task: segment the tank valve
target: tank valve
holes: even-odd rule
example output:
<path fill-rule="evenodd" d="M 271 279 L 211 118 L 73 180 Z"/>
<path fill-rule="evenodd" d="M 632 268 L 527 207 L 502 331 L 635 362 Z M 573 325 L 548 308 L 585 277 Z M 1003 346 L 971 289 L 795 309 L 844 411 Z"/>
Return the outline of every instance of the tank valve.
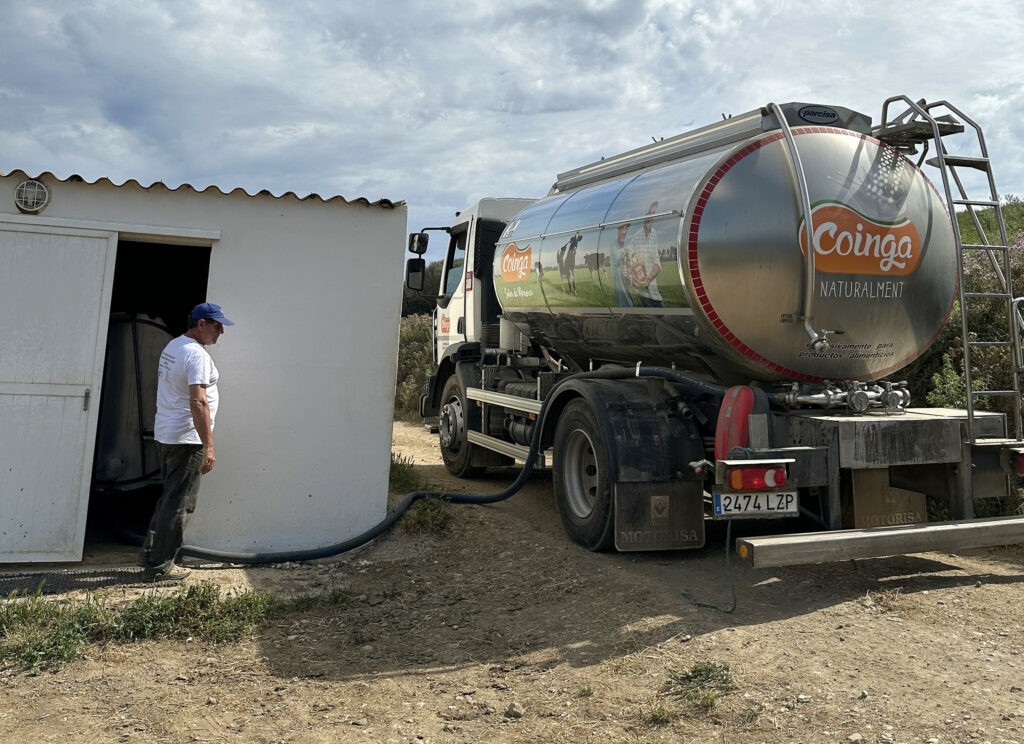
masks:
<path fill-rule="evenodd" d="M 814 336 L 808 346 L 813 351 L 817 353 L 823 353 L 830 350 L 831 346 L 828 340 L 828 334 L 842 335 L 843 331 L 822 329 L 814 334 Z"/>

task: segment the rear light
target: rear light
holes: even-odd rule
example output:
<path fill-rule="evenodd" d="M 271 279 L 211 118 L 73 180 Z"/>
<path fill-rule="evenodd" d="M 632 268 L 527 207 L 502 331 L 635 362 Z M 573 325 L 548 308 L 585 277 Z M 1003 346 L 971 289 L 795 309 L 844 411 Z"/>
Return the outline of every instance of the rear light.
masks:
<path fill-rule="evenodd" d="M 730 489 L 734 491 L 767 490 L 785 487 L 787 480 L 787 471 L 785 467 L 779 466 L 766 467 L 761 466 L 757 467 L 739 467 L 729 469 L 727 473 L 727 482 Z"/>
<path fill-rule="evenodd" d="M 1024 454 L 1016 453 L 1011 458 L 1012 472 L 1017 475 L 1024 475 Z"/>

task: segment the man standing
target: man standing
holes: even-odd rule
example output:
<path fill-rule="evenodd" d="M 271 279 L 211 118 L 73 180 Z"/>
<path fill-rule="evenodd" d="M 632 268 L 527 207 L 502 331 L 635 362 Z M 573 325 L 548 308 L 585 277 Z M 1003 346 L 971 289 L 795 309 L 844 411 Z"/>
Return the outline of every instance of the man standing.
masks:
<path fill-rule="evenodd" d="M 190 573 L 174 563 L 181 546 L 186 523 L 195 508 L 201 477 L 213 469 L 215 461 L 213 433 L 218 404 L 218 371 L 205 347 L 215 344 L 226 327 L 234 324 L 224 316 L 220 306 L 212 303 L 201 303 L 191 310 L 186 333 L 171 341 L 162 352 L 159 364 L 155 437 L 160 449 L 163 493 L 154 510 L 140 558 L 146 578 L 152 581 L 180 580 Z"/>
<path fill-rule="evenodd" d="M 663 307 L 664 303 L 657 287 L 656 278 L 662 272 L 656 232 L 653 228 L 653 215 L 657 212 L 658 202 L 654 201 L 649 207 L 642 231 L 635 234 L 630 242 L 628 253 L 629 275 L 631 282 L 636 289 L 640 305 L 646 307 Z"/>

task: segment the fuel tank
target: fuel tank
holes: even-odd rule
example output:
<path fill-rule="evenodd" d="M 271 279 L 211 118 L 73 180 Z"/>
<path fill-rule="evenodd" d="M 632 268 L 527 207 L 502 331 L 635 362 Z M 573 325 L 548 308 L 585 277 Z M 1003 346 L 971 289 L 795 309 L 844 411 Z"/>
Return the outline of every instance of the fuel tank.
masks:
<path fill-rule="evenodd" d="M 495 291 L 506 316 L 538 343 L 578 362 L 674 365 L 727 385 L 760 380 L 874 380 L 894 373 L 922 354 L 941 331 L 951 311 L 958 277 L 956 247 L 949 214 L 937 190 L 911 160 L 870 136 L 870 118 L 839 107 L 787 103 L 782 108 L 804 171 L 811 208 L 812 241 L 808 239 L 792 157 L 778 119 L 766 108 L 561 175 L 550 195 L 525 209 L 509 224 L 497 243 L 493 274 Z M 803 320 L 809 243 L 812 247 L 811 324 L 827 332 L 828 348 L 812 348 Z"/>

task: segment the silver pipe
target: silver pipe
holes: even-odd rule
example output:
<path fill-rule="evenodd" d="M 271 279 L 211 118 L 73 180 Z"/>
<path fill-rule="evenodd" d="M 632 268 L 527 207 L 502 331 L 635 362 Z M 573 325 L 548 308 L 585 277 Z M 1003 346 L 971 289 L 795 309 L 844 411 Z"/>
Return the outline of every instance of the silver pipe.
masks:
<path fill-rule="evenodd" d="M 781 107 L 772 101 L 767 107 L 776 117 L 787 144 L 789 158 L 797 183 L 797 189 L 801 204 L 807 236 L 807 253 L 805 263 L 805 282 L 803 298 L 802 318 L 804 323 L 804 328 L 810 339 L 810 347 L 816 352 L 826 351 L 830 348 L 826 337 L 815 330 L 812 323 L 813 296 L 815 272 L 815 255 L 817 246 L 812 221 L 811 208 L 805 174 L 795 140 Z"/>

